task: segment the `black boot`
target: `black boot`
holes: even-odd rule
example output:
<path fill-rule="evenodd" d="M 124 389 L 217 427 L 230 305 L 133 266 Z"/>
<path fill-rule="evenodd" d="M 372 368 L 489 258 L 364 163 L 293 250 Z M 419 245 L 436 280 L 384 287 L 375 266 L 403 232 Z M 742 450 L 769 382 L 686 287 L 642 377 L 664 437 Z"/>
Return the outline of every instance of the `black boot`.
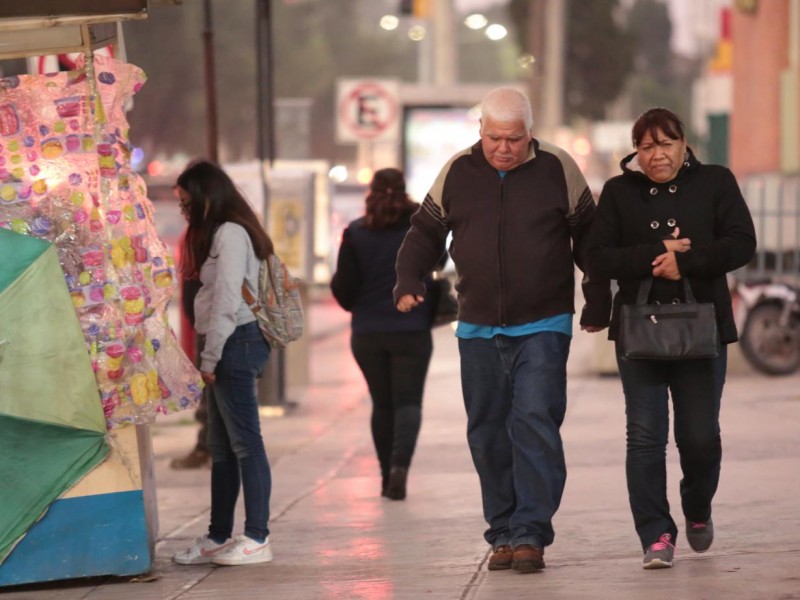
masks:
<path fill-rule="evenodd" d="M 393 500 L 403 500 L 406 496 L 406 485 L 408 472 L 407 468 L 396 466 L 391 468 L 389 480 L 388 484 L 386 488 L 385 496 Z"/>

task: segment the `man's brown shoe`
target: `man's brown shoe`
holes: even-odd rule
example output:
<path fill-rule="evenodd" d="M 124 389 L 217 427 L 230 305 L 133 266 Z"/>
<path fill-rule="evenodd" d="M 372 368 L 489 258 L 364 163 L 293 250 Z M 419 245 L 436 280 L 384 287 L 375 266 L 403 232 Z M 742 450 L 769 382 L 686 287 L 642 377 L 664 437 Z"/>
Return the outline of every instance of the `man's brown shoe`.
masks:
<path fill-rule="evenodd" d="M 494 549 L 494 550 L 488 561 L 488 570 L 506 570 L 511 568 L 512 564 L 513 551 L 510 545 L 501 545 Z"/>
<path fill-rule="evenodd" d="M 523 573 L 535 572 L 546 567 L 543 559 L 543 550 L 535 546 L 528 544 L 522 544 L 513 549 L 512 569 L 518 572 Z"/>

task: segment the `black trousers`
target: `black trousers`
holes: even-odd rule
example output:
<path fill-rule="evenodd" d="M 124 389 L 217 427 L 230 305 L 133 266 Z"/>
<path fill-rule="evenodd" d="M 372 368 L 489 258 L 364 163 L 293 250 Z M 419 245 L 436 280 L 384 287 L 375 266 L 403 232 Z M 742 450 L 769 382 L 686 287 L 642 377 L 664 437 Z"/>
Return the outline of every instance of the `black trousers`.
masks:
<path fill-rule="evenodd" d="M 432 352 L 432 337 L 430 330 L 419 332 L 405 332 L 352 334 L 351 347 L 353 355 L 366 380 L 372 400 L 371 431 L 381 470 L 382 484 L 385 489 L 391 467 L 396 466 L 409 468 L 414 452 L 421 424 L 421 409 L 425 380 Z"/>

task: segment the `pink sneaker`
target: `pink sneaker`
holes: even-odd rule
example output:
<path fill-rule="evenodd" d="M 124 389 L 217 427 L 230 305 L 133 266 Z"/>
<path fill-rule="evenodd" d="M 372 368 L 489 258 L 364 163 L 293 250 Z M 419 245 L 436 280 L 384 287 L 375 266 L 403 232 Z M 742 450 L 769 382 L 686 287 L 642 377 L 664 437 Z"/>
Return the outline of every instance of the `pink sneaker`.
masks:
<path fill-rule="evenodd" d="M 650 545 L 645 553 L 643 564 L 643 569 L 655 569 L 668 568 L 672 567 L 675 549 L 674 545 L 671 542 L 672 538 L 670 533 L 664 533 L 659 537 L 658 541 Z"/>

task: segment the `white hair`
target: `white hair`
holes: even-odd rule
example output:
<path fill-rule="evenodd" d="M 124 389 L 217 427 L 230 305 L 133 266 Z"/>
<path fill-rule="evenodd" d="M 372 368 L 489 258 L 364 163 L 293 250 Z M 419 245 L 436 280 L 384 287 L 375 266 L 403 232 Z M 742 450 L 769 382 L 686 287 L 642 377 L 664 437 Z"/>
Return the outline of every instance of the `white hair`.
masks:
<path fill-rule="evenodd" d="M 481 102 L 481 118 L 483 123 L 484 117 L 500 123 L 508 123 L 520 121 L 524 123 L 526 131 L 530 132 L 533 126 L 533 115 L 530 101 L 526 95 L 513 87 L 499 87 L 490 91 Z"/>

